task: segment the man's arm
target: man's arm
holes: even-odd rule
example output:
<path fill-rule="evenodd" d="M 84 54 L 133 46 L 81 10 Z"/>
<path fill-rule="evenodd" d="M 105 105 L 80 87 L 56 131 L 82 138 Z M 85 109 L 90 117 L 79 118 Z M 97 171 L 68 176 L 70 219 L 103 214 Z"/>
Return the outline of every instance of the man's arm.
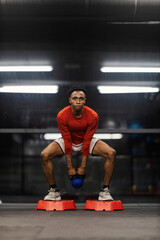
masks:
<path fill-rule="evenodd" d="M 67 126 L 65 119 L 65 117 L 59 114 L 58 113 L 57 118 L 58 127 L 64 140 L 65 148 L 65 153 L 67 162 L 68 172 L 69 177 L 75 175 L 76 173 L 75 169 L 72 166 L 72 142 L 70 132 Z"/>
<path fill-rule="evenodd" d="M 58 114 L 57 117 L 57 121 L 58 127 L 60 131 L 64 141 L 65 145 L 65 154 L 69 154 L 72 153 L 72 141 L 70 132 L 68 128 L 66 120 L 66 116 L 62 115 L 63 114 Z"/>
<path fill-rule="evenodd" d="M 82 160 L 81 165 L 78 169 L 77 171 L 79 175 L 84 175 L 85 173 L 86 166 L 89 153 L 90 142 L 91 142 L 93 136 L 97 129 L 98 125 L 98 115 L 95 115 L 95 117 L 92 121 L 88 127 L 88 128 L 84 136 L 82 151 Z"/>
<path fill-rule="evenodd" d="M 90 143 L 94 134 L 96 131 L 98 127 L 98 115 L 95 115 L 95 116 L 90 123 L 84 136 L 83 142 L 82 153 L 83 156 L 88 156 L 89 154 Z"/>
<path fill-rule="evenodd" d="M 68 174 L 71 179 L 72 177 L 72 176 L 76 174 L 76 171 L 74 167 L 73 169 L 72 162 L 72 154 L 66 154 L 67 165 L 68 169 Z"/>
<path fill-rule="evenodd" d="M 77 170 L 77 173 L 80 175 L 84 175 L 85 173 L 86 166 L 87 162 L 88 156 L 82 156 L 82 160 L 81 165 Z"/>

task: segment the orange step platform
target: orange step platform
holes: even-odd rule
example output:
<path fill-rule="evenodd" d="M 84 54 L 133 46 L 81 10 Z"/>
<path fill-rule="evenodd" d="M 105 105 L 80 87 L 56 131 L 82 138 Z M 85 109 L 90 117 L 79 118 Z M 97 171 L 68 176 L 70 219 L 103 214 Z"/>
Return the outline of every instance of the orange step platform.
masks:
<path fill-rule="evenodd" d="M 74 200 L 57 201 L 48 201 L 40 200 L 37 205 L 36 210 L 40 210 L 53 211 L 53 210 L 62 211 L 71 209 L 76 210 L 76 206 Z"/>
<path fill-rule="evenodd" d="M 120 210 L 124 210 L 124 208 L 122 202 L 120 200 L 116 201 L 97 201 L 87 200 L 85 205 L 84 210 L 88 210 L 103 211 L 109 211 Z"/>

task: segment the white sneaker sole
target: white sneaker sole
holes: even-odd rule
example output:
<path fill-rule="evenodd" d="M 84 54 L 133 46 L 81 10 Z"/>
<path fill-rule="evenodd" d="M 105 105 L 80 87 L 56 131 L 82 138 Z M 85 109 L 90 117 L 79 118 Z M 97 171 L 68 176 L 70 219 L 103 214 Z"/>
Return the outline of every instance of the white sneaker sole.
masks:
<path fill-rule="evenodd" d="M 98 198 L 99 201 L 113 201 L 113 198 L 112 197 L 108 198 L 110 197 L 106 198 L 102 198 L 100 195 Z"/>
<path fill-rule="evenodd" d="M 47 201 L 45 200 L 52 201 L 60 201 L 61 199 L 60 195 L 59 197 L 55 198 L 53 198 L 45 197 L 44 200 Z"/>

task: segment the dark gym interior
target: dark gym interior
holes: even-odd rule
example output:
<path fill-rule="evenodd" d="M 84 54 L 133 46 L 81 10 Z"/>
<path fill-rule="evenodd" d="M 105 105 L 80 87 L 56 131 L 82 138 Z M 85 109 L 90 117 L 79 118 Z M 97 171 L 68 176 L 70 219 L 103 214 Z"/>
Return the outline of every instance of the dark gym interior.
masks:
<path fill-rule="evenodd" d="M 149 1 L 143 0 L 57 0 L 0 0 L 0 151 L 1 156 L 0 177 L 0 239 L 12 239 L 76 239 L 159 239 L 160 231 L 158 231 L 160 206 L 160 71 L 123 72 L 102 72 L 101 67 L 160 69 L 160 0 Z M 48 184 L 44 176 L 41 165 L 41 151 L 54 140 L 45 140 L 45 133 L 59 133 L 57 125 L 57 115 L 59 111 L 69 104 L 67 92 L 72 85 L 81 85 L 87 89 L 87 98 L 86 105 L 95 110 L 99 116 L 98 134 L 109 134 L 103 140 L 116 150 L 116 168 L 109 188 L 115 200 L 122 200 L 124 207 L 124 211 L 106 212 L 83 211 L 85 200 L 96 200 L 103 183 L 103 169 L 104 159 L 100 157 L 90 156 L 87 161 L 86 176 L 84 186 L 77 190 L 72 187 L 68 178 L 66 160 L 65 156 L 53 159 L 55 178 L 63 199 L 74 200 L 79 210 L 59 212 L 35 211 L 37 202 L 45 196 L 48 190 Z M 22 93 L 2 92 L 3 86 L 11 86 L 36 85 L 58 85 L 58 92 L 54 94 L 38 93 Z M 159 89 L 157 92 L 102 94 L 98 90 L 97 86 L 125 86 L 150 87 Z M 53 70 L 49 72 L 37 71 L 5 71 L 1 69 L 6 66 L 48 66 L 52 66 Z M 73 158 L 73 165 L 77 168 L 81 161 L 81 155 L 74 153 Z M 114 139 L 114 134 L 120 134 L 119 138 Z"/>

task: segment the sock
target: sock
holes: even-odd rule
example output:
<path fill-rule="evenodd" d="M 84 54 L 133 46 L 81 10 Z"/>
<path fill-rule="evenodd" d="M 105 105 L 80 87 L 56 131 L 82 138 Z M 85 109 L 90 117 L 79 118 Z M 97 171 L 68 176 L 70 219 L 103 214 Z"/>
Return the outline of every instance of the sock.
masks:
<path fill-rule="evenodd" d="M 103 189 L 107 188 L 108 189 L 109 189 L 109 185 L 103 185 Z"/>
<path fill-rule="evenodd" d="M 58 185 L 55 184 L 48 186 L 53 189 L 58 187 L 56 186 Z"/>

